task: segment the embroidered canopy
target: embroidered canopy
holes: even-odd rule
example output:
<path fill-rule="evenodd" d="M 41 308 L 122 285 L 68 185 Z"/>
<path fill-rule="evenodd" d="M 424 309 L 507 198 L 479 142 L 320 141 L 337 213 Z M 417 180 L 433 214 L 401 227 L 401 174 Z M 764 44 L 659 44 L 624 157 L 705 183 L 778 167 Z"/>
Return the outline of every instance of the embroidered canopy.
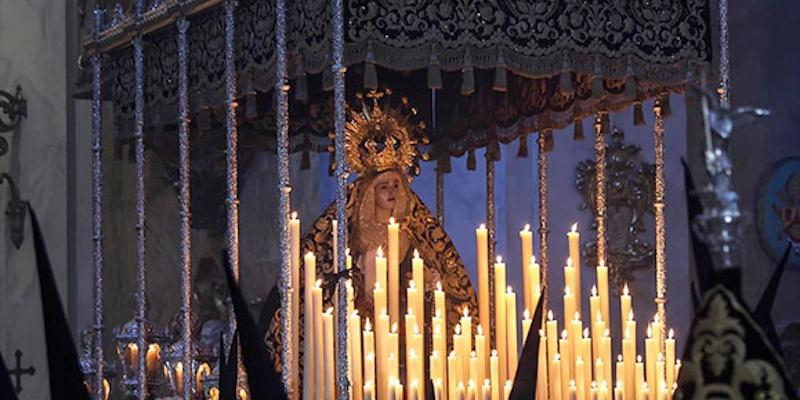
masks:
<path fill-rule="evenodd" d="M 706 0 L 663 1 L 611 0 L 383 1 L 350 0 L 345 1 L 345 55 L 348 97 L 372 87 L 388 87 L 414 106 L 429 128 L 430 152 L 458 156 L 469 150 L 501 142 L 508 142 L 533 131 L 561 128 L 598 111 L 617 110 L 679 89 L 711 61 L 710 6 Z M 139 26 L 146 28 L 145 67 L 146 126 L 154 131 L 174 131 L 177 120 L 177 61 L 175 21 L 182 11 L 189 14 L 190 90 L 194 123 L 202 130 L 212 129 L 223 120 L 224 92 L 224 38 L 223 11 L 218 1 L 155 1 Z M 288 2 L 288 66 L 291 81 L 290 130 L 292 151 L 328 148 L 332 126 L 331 29 L 330 2 L 322 0 Z M 236 13 L 236 65 L 243 140 L 259 147 L 274 148 L 274 111 L 272 105 L 275 62 L 274 1 L 240 0 Z M 124 7 L 118 6 L 107 18 L 107 26 L 97 43 L 87 39 L 87 49 L 97 46 L 106 49 L 111 58 L 107 93 L 113 100 L 120 139 L 124 141 L 132 131 L 134 79 L 132 51 L 127 45 L 135 31 L 133 18 L 124 18 Z"/>

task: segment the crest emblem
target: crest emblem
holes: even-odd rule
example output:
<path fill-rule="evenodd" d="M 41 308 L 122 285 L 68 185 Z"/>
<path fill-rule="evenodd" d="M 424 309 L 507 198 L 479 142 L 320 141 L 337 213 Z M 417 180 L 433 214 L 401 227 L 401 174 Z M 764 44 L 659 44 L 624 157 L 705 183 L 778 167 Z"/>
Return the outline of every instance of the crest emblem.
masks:
<path fill-rule="evenodd" d="M 800 157 L 788 157 L 779 161 L 762 176 L 756 197 L 756 210 L 758 235 L 762 248 L 773 260 L 778 261 L 786 247 L 786 242 L 791 242 L 794 250 L 790 254 L 787 267 L 800 267 Z"/>

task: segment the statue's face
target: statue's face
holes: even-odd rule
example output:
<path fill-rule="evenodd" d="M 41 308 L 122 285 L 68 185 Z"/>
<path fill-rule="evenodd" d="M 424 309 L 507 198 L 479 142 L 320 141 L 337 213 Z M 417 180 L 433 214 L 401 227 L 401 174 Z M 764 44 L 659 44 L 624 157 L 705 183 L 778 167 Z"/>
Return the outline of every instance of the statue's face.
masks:
<path fill-rule="evenodd" d="M 375 184 L 375 203 L 376 208 L 388 211 L 393 211 L 397 202 L 397 196 L 399 192 L 402 178 L 398 172 L 392 170 L 381 173 L 376 179 Z"/>

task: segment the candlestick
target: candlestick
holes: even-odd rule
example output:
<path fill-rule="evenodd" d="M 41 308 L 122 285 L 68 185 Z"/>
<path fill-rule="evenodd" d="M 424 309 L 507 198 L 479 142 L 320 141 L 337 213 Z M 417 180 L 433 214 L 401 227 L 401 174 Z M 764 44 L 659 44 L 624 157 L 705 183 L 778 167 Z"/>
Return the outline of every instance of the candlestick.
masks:
<path fill-rule="evenodd" d="M 506 288 L 505 263 L 502 262 L 502 257 L 498 256 L 494 265 L 495 291 L 494 295 L 495 305 L 495 341 L 499 359 L 499 376 L 500 382 L 504 382 L 507 378 L 508 374 L 507 362 L 508 358 L 507 349 L 507 332 L 505 298 L 504 294 Z"/>
<path fill-rule="evenodd" d="M 548 311 L 546 326 L 547 350 L 547 355 L 549 363 L 549 370 L 553 372 L 553 363 L 554 357 L 558 352 L 558 344 L 557 321 L 554 320 L 552 310 Z"/>
<path fill-rule="evenodd" d="M 620 353 L 617 358 L 616 364 L 615 366 L 616 380 L 614 392 L 614 399 L 617 400 L 618 396 L 617 393 L 617 389 L 624 387 L 625 363 L 623 357 Z M 620 389 L 623 393 L 619 397 L 624 396 L 624 389 Z"/>
<path fill-rule="evenodd" d="M 313 252 L 306 252 L 304 259 L 304 313 L 303 317 L 304 325 L 304 363 L 305 369 L 303 383 L 303 392 L 302 397 L 305 399 L 316 399 L 314 382 L 316 381 L 314 368 L 310 368 L 314 363 L 315 354 L 314 327 L 314 323 L 313 319 L 314 313 L 313 287 L 312 282 L 316 282 L 316 260 Z M 295 288 L 295 292 L 300 291 Z"/>
<path fill-rule="evenodd" d="M 516 296 L 511 286 L 508 286 L 505 296 L 506 317 L 507 329 L 506 327 L 507 347 L 507 380 L 513 381 L 515 377 L 517 369 L 519 355 L 518 350 L 517 323 Z"/>
<path fill-rule="evenodd" d="M 575 362 L 575 379 L 571 382 L 571 386 L 575 383 L 575 396 L 577 400 L 585 400 L 586 396 L 587 389 L 585 371 L 585 365 L 584 360 L 582 356 L 577 356 Z M 572 387 L 570 390 L 572 391 Z"/>
<path fill-rule="evenodd" d="M 608 275 L 608 267 L 603 263 L 605 262 L 602 258 L 596 268 L 597 284 L 598 292 L 600 299 L 600 310 L 603 317 L 603 321 L 610 322 L 609 307 L 609 298 Z"/>
<path fill-rule="evenodd" d="M 481 399 L 484 400 L 492 400 L 492 395 L 491 380 L 489 379 L 485 379 L 483 384 L 482 387 L 482 394 Z"/>
<path fill-rule="evenodd" d="M 601 354 L 603 359 L 604 365 L 604 376 L 607 381 L 611 381 L 612 377 L 611 372 L 612 368 L 611 349 L 611 342 L 610 331 L 605 328 L 603 337 L 601 339 Z"/>
<path fill-rule="evenodd" d="M 564 323 L 566 328 L 568 328 L 569 321 L 572 320 L 576 311 L 576 307 L 575 298 L 570 287 L 567 285 L 564 289 L 563 301 Z"/>
<path fill-rule="evenodd" d="M 645 371 L 646 381 L 649 386 L 649 396 L 651 399 L 655 399 L 657 385 L 655 385 L 655 372 L 657 353 L 658 355 L 656 339 L 653 336 L 652 324 L 647 329 L 647 336 L 645 340 Z"/>
<path fill-rule="evenodd" d="M 376 346 L 376 355 L 379 362 L 376 364 L 378 376 L 377 383 L 377 394 L 379 399 L 384 399 L 388 397 L 389 371 L 388 359 L 390 351 L 388 345 L 389 325 L 389 317 L 384 307 L 378 315 L 375 332 Z"/>
<path fill-rule="evenodd" d="M 463 313 L 460 322 L 462 337 L 462 346 L 465 348 L 463 353 L 466 358 L 463 366 L 464 370 L 464 375 L 465 377 L 469 376 L 469 365 L 468 358 L 470 353 L 472 349 L 472 318 L 470 314 L 468 306 L 464 306 Z"/>
<path fill-rule="evenodd" d="M 399 289 L 399 224 L 396 223 L 393 217 L 391 217 L 388 226 L 388 278 L 389 284 L 388 288 L 389 302 L 389 314 L 391 323 L 398 323 L 400 316 Z"/>
<path fill-rule="evenodd" d="M 577 396 L 578 390 L 577 385 L 575 380 L 570 380 L 568 387 L 568 399 L 571 400 L 577 400 Z"/>
<path fill-rule="evenodd" d="M 577 223 L 573 223 L 570 230 L 567 234 L 569 246 L 569 257 L 575 270 L 574 271 L 574 278 L 573 283 L 575 284 L 571 288 L 574 292 L 576 303 L 580 307 L 582 298 L 581 293 L 581 273 L 580 269 L 581 265 L 580 246 L 580 235 L 577 231 Z"/>
<path fill-rule="evenodd" d="M 521 255 L 523 278 L 523 300 L 524 308 L 531 310 L 536 306 L 532 304 L 533 282 L 533 277 L 531 276 L 530 261 L 532 257 L 532 233 L 530 229 L 530 225 L 527 223 L 519 233 L 521 244 Z"/>
<path fill-rule="evenodd" d="M 567 396 L 567 387 L 569 380 L 573 378 L 573 363 L 572 346 L 568 335 L 568 331 L 565 328 L 561 333 L 561 338 L 559 341 L 559 352 L 561 359 L 561 371 L 562 397 Z"/>
<path fill-rule="evenodd" d="M 487 335 L 491 338 L 490 313 L 489 271 L 488 266 L 488 236 L 485 224 L 481 224 L 476 230 L 477 265 L 479 288 L 478 292 L 479 300 L 479 312 L 480 324 Z"/>
<path fill-rule="evenodd" d="M 548 383 L 549 370 L 547 354 L 547 345 L 548 339 L 545 335 L 544 330 L 540 329 L 539 331 L 540 339 L 538 353 L 537 386 L 536 400 L 547 400 L 549 389 L 549 381 Z"/>

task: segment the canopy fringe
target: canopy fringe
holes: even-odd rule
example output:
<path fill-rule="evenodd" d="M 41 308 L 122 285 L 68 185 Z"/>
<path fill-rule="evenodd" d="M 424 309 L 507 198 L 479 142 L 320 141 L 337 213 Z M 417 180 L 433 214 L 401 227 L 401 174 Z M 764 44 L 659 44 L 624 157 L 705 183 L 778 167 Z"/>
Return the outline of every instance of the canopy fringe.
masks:
<path fill-rule="evenodd" d="M 561 93 L 568 95 L 574 94 L 574 88 L 573 83 L 571 62 L 567 54 L 564 54 L 563 60 L 562 67 L 559 79 L 559 85 Z"/>
<path fill-rule="evenodd" d="M 442 80 L 442 76 L 441 67 L 438 55 L 438 46 L 433 46 L 430 57 L 427 76 L 427 84 L 430 89 L 442 89 L 443 85 Z"/>
<path fill-rule="evenodd" d="M 494 84 L 493 89 L 498 92 L 507 92 L 507 76 L 506 63 L 504 59 L 503 53 L 502 49 L 498 51 L 497 65 L 495 69 L 495 73 Z"/>
<path fill-rule="evenodd" d="M 471 52 L 468 46 L 465 51 L 464 58 L 464 66 L 462 69 L 462 79 L 461 94 L 466 96 L 475 93 L 474 71 Z"/>
<path fill-rule="evenodd" d="M 375 60 L 372 43 L 373 42 L 369 41 L 367 47 L 367 54 L 365 58 L 364 68 L 363 84 L 366 89 L 377 89 L 378 85 L 377 70 L 376 72 Z"/>
<path fill-rule="evenodd" d="M 634 105 L 633 120 L 634 126 L 642 126 L 646 125 L 646 122 L 643 110 L 642 102 L 636 102 Z"/>
<path fill-rule="evenodd" d="M 517 158 L 528 158 L 528 156 L 527 135 L 521 135 L 519 138 L 519 146 L 517 156 Z"/>
<path fill-rule="evenodd" d="M 573 140 L 578 141 L 582 141 L 585 139 L 583 127 L 583 123 L 581 119 L 575 119 L 574 124 Z"/>
<path fill-rule="evenodd" d="M 475 150 L 471 148 L 468 152 L 467 159 L 467 170 L 472 171 L 476 170 L 476 161 Z"/>

